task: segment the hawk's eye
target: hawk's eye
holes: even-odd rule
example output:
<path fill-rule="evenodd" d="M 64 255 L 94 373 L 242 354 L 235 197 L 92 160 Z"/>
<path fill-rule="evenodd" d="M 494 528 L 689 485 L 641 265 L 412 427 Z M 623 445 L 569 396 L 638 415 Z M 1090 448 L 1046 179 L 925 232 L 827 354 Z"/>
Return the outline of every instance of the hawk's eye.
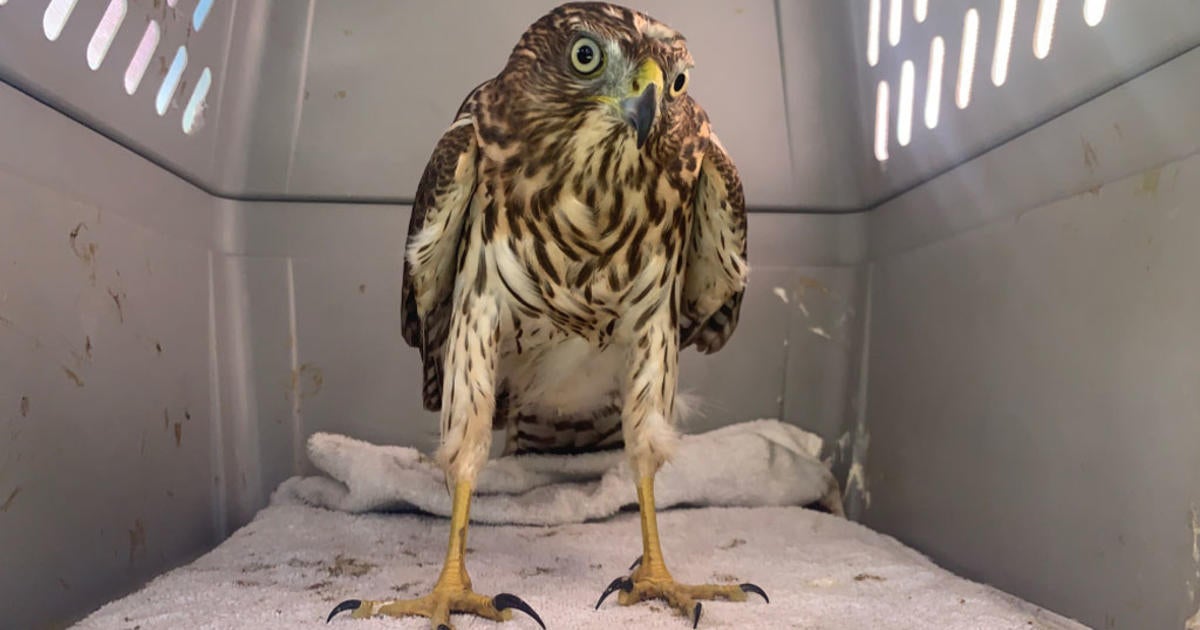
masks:
<path fill-rule="evenodd" d="M 580 37 L 572 46 L 570 53 L 570 60 L 574 69 L 584 76 L 596 73 L 603 65 L 603 56 L 600 46 L 592 39 L 585 37 Z"/>
<path fill-rule="evenodd" d="M 677 97 L 683 93 L 687 86 L 688 82 L 688 71 L 683 71 L 677 75 L 672 84 L 670 90 L 670 95 L 672 98 Z"/>

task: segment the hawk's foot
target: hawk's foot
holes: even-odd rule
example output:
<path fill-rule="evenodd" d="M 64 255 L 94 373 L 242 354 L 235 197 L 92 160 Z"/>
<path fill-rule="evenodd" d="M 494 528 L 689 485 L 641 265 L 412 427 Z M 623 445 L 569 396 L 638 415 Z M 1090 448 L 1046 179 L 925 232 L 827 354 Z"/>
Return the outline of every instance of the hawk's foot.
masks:
<path fill-rule="evenodd" d="M 327 623 L 341 612 L 352 611 L 352 618 L 361 619 L 381 615 L 397 617 L 410 616 L 421 616 L 429 619 L 434 630 L 453 630 L 450 620 L 450 614 L 470 614 L 496 621 L 509 621 L 512 617 L 512 610 L 518 610 L 529 615 L 545 630 L 545 625 L 535 611 L 519 597 L 505 593 L 491 597 L 475 594 L 464 564 L 468 521 L 468 511 L 472 488 L 469 483 L 459 482 L 455 486 L 451 522 L 451 533 L 446 562 L 431 593 L 418 599 L 378 601 L 351 599 L 338 604 L 327 617 Z"/>
<path fill-rule="evenodd" d="M 622 605 L 630 605 L 643 601 L 655 599 L 664 600 L 677 612 L 692 621 L 692 627 L 697 628 L 703 608 L 701 602 L 705 600 L 746 601 L 749 593 L 758 594 L 769 603 L 768 595 L 758 586 L 750 583 L 690 585 L 677 583 L 661 564 L 649 567 L 641 564 L 640 559 L 633 564 L 636 569 L 631 576 L 618 578 L 608 585 L 596 605 L 597 610 L 605 599 L 614 592 L 618 592 L 618 602 Z"/>
<path fill-rule="evenodd" d="M 337 605 L 327 618 L 327 622 L 339 613 L 345 611 L 352 611 L 352 618 L 361 619 L 381 615 L 397 617 L 410 616 L 422 616 L 429 619 L 434 630 L 454 630 L 450 620 L 450 614 L 470 614 L 496 621 L 509 621 L 512 617 L 512 610 L 522 611 L 534 619 L 543 630 L 545 626 L 537 613 L 523 600 L 511 594 L 501 594 L 491 597 L 480 595 L 465 587 L 443 587 L 439 585 L 428 595 L 417 599 L 381 601 L 359 600 L 347 600 Z"/>

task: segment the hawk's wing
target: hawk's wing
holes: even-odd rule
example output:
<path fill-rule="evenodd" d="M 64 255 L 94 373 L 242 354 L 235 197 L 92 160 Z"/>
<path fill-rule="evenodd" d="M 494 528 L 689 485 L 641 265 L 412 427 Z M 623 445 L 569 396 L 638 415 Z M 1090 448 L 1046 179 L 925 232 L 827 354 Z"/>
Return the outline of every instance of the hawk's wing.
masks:
<path fill-rule="evenodd" d="M 425 408 L 436 412 L 441 406 L 444 347 L 450 323 L 450 307 L 458 270 L 459 246 L 465 220 L 476 183 L 477 145 L 474 121 L 468 105 L 478 88 L 464 102 L 455 121 L 439 140 L 425 169 L 418 187 L 410 221 L 405 256 L 402 290 L 402 331 L 407 344 L 420 349 L 424 371 L 423 398 Z"/>
<path fill-rule="evenodd" d="M 696 184 L 691 232 L 686 257 L 680 328 L 681 348 L 694 344 L 701 353 L 710 354 L 722 348 L 737 326 L 747 273 L 746 219 L 743 190 L 738 173 L 729 156 L 713 134 L 704 155 Z"/>

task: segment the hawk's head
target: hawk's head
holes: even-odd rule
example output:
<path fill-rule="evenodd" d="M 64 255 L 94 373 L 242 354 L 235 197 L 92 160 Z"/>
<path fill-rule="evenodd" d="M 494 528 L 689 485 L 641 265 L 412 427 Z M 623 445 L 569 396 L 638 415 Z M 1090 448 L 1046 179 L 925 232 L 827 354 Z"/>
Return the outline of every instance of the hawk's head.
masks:
<path fill-rule="evenodd" d="M 597 2 L 563 4 L 532 24 L 519 41 L 499 79 L 503 83 L 506 96 L 512 99 L 509 120 L 529 136 L 542 131 L 563 130 L 634 142 L 639 150 L 661 129 L 670 128 L 685 96 L 693 63 L 683 36 L 668 26 L 648 16 L 623 7 Z"/>

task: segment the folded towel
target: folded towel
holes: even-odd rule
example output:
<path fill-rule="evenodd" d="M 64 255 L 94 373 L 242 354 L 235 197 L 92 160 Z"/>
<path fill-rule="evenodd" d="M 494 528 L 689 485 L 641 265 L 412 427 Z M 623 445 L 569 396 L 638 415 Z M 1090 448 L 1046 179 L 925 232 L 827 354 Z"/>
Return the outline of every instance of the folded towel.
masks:
<path fill-rule="evenodd" d="M 842 515 L 840 488 L 827 466 L 819 460 L 823 440 L 794 426 L 774 420 L 760 420 L 731 425 L 702 434 L 683 436 L 672 460 L 656 476 L 655 498 L 659 509 L 681 506 L 759 507 L 818 504 L 831 513 Z M 470 517 L 476 522 L 499 524 L 550 525 L 591 521 L 610 517 L 625 508 L 636 506 L 635 480 L 623 450 L 577 455 L 533 455 L 505 456 L 488 462 L 478 480 Z M 352 513 L 379 511 L 419 511 L 448 518 L 452 506 L 442 470 L 429 458 L 410 447 L 376 445 L 340 435 L 319 432 L 309 437 L 308 451 L 311 462 L 330 477 L 295 477 L 282 483 L 271 498 L 274 504 L 302 503 Z"/>

